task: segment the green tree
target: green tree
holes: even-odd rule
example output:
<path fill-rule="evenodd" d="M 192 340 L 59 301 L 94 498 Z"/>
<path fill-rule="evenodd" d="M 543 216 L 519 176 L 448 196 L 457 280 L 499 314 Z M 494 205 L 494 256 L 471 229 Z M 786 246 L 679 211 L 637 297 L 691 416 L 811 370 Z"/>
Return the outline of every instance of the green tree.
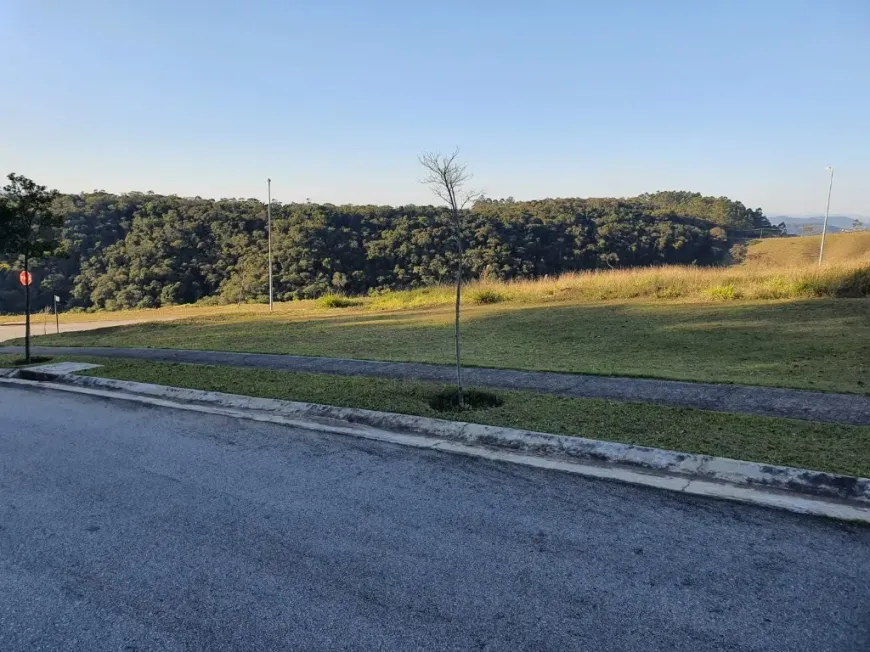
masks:
<path fill-rule="evenodd" d="M 10 173 L 7 178 L 9 182 L 0 193 L 0 253 L 22 260 L 25 274 L 30 275 L 30 265 L 32 260 L 58 254 L 60 243 L 58 236 L 64 218 L 53 211 L 52 204 L 57 194 L 55 190 L 50 191 L 21 175 Z M 30 363 L 30 334 L 31 290 L 30 283 L 26 283 L 25 291 L 25 360 Z"/>
<path fill-rule="evenodd" d="M 452 154 L 444 155 L 436 152 L 422 154 L 418 160 L 427 172 L 422 182 L 430 187 L 434 194 L 447 204 L 452 217 L 457 256 L 455 282 L 455 326 L 454 330 L 457 377 L 457 399 L 460 410 L 464 405 L 461 366 L 460 325 L 460 306 L 463 271 L 463 234 L 465 209 L 476 200 L 480 193 L 466 189 L 466 184 L 473 176 L 467 172 L 467 165 L 458 160 L 459 151 L 457 147 Z"/>
<path fill-rule="evenodd" d="M 759 211 L 751 211 L 728 199 L 704 197 L 695 193 L 672 192 L 633 198 L 567 198 L 524 201 L 482 198 L 454 215 L 447 201 L 444 206 L 367 206 L 272 202 L 274 296 L 279 300 L 315 298 L 329 292 L 356 294 L 406 289 L 454 282 L 460 259 L 455 242 L 457 215 L 461 223 L 461 281 L 483 277 L 501 280 L 530 278 L 588 269 L 686 263 L 715 264 L 724 258 L 734 237 L 743 238 L 763 227 Z M 60 236 L 66 256 L 29 261 L 34 278 L 30 308 L 34 313 L 50 304 L 54 293 L 69 307 L 114 309 L 161 306 L 202 301 L 231 303 L 267 300 L 265 204 L 256 200 L 187 198 L 136 192 L 119 195 L 101 192 L 57 196 L 51 209 L 64 218 Z M 25 296 L 15 274 L 0 273 L 0 311 L 24 314 Z M 0 262 L 19 270 L 21 261 L 0 254 Z"/>

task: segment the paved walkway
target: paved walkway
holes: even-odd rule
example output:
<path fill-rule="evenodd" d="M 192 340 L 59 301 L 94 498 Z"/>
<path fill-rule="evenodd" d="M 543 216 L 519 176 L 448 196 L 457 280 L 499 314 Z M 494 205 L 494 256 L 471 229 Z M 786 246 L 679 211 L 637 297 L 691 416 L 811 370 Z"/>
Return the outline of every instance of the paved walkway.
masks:
<path fill-rule="evenodd" d="M 870 425 L 870 396 L 827 393 L 767 387 L 698 383 L 648 379 L 467 367 L 464 371 L 464 381 L 469 386 L 516 390 L 530 390 L 570 397 L 597 398 L 653 403 L 710 410 L 855 425 Z M 416 363 L 385 362 L 285 355 L 188 350 L 89 347 L 52 347 L 34 346 L 32 354 L 121 357 L 145 360 L 218 365 L 340 375 L 422 380 L 452 383 L 455 377 L 455 368 L 451 366 Z M 0 353 L 22 353 L 22 347 L 0 347 Z"/>
<path fill-rule="evenodd" d="M 59 328 L 61 333 L 84 331 L 119 326 L 123 326 L 141 323 L 148 320 L 135 319 L 131 320 L 95 321 L 60 323 Z M 31 333 L 34 338 L 46 334 L 54 334 L 58 333 L 54 315 L 50 315 L 46 317 L 42 314 L 32 315 L 31 326 Z M 0 342 L 21 338 L 25 337 L 25 326 L 23 318 L 21 322 L 0 324 Z"/>

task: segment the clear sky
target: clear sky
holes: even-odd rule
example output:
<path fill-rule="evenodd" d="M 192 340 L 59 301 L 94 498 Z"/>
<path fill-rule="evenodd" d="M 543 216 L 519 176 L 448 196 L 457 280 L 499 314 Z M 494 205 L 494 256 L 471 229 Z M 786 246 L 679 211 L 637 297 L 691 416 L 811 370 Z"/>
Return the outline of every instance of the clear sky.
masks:
<path fill-rule="evenodd" d="M 0 172 L 16 171 L 59 190 L 148 190 L 179 195 L 265 197 L 265 177 L 271 176 L 276 200 L 345 203 L 431 203 L 416 160 L 421 150 L 461 148 L 478 185 L 491 197 L 621 196 L 662 189 L 683 189 L 733 197 L 770 214 L 821 214 L 827 189 L 826 164 L 836 168 L 832 213 L 870 215 L 870 2 L 866 0 L 443 0 L 437 3 L 408 0 L 0 0 Z"/>

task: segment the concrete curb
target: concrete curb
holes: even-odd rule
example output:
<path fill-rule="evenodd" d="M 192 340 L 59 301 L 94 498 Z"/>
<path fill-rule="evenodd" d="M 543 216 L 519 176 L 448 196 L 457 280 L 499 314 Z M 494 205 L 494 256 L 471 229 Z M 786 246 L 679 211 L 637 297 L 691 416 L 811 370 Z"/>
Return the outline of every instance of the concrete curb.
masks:
<path fill-rule="evenodd" d="M 18 369 L 7 376 L 58 383 L 57 388 L 66 387 L 109 396 L 118 392 L 123 397 L 136 397 L 169 407 L 197 406 L 231 416 L 271 421 L 275 420 L 310 429 L 382 439 L 408 444 L 407 438 L 427 438 L 413 445 L 449 450 L 453 444 L 463 448 L 481 448 L 556 462 L 619 468 L 631 472 L 664 476 L 682 486 L 668 487 L 686 491 L 691 483 L 724 483 L 738 489 L 771 491 L 818 500 L 835 501 L 865 510 L 870 522 L 870 479 L 796 468 L 779 466 L 567 436 L 367 410 L 252 397 L 93 377 L 41 372 L 35 369 Z"/>

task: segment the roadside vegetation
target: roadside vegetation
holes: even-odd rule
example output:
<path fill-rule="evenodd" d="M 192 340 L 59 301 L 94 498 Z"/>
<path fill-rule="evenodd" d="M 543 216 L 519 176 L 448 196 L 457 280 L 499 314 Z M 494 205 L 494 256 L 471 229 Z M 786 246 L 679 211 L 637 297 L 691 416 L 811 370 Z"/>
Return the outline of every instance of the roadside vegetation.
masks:
<path fill-rule="evenodd" d="M 619 270 L 600 270 L 572 273 L 556 277 L 508 282 L 474 282 L 465 286 L 466 304 L 562 302 L 566 303 L 640 299 L 673 301 L 712 302 L 751 300 L 803 299 L 825 297 L 870 297 L 870 260 L 863 262 L 845 262 L 820 268 L 813 266 L 773 267 L 735 266 L 722 267 L 668 266 Z M 407 291 L 383 293 L 366 302 L 368 308 L 378 310 L 395 310 L 446 305 L 453 301 L 453 290 L 447 286 L 436 286 Z"/>
<path fill-rule="evenodd" d="M 532 279 L 508 281 L 478 280 L 464 284 L 463 305 L 486 305 L 498 303 L 583 303 L 624 300 L 643 300 L 711 303 L 743 300 L 752 301 L 822 298 L 857 298 L 870 296 L 870 231 L 828 235 L 825 264 L 820 268 L 816 265 L 819 237 L 771 238 L 749 243 L 742 264 L 710 267 L 683 265 L 590 270 Z M 455 297 L 455 288 L 451 283 L 396 291 L 386 290 L 374 291 L 365 296 L 352 296 L 332 290 L 316 300 L 300 300 L 275 303 L 275 311 L 280 314 L 304 314 L 313 310 L 355 308 L 383 311 L 415 309 L 451 305 Z M 267 305 L 255 303 L 199 304 L 168 305 L 161 308 L 63 312 L 62 321 L 87 322 L 91 321 L 158 320 L 225 315 L 261 315 L 269 312 Z M 0 315 L 0 324 L 21 322 L 21 315 Z"/>
<path fill-rule="evenodd" d="M 750 243 L 737 265 L 663 264 L 724 259 L 730 235 L 771 227 L 762 213 L 731 200 L 707 198 L 691 193 L 660 193 L 624 200 L 480 201 L 462 217 L 468 275 L 462 287 L 462 363 L 467 365 L 779 386 L 867 394 L 870 350 L 870 265 L 864 232 L 831 236 L 825 265 L 801 264 L 819 238 L 773 238 Z M 439 363 L 456 363 L 456 286 L 449 283 L 456 261 L 451 253 L 451 226 L 443 211 L 430 206 L 405 209 L 293 205 L 276 208 L 276 262 L 278 297 L 300 299 L 276 304 L 274 314 L 260 303 L 263 265 L 238 253 L 258 246 L 255 214 L 263 206 L 257 202 L 216 202 L 134 194 L 118 197 L 100 194 L 58 197 L 65 221 L 67 247 L 92 256 L 47 261 L 46 265 L 74 266 L 44 278 L 66 284 L 55 290 L 85 311 L 95 307 L 160 306 L 151 309 L 62 315 L 60 320 L 149 320 L 139 325 L 38 337 L 42 345 L 190 348 Z M 99 261 L 105 248 L 115 250 L 108 268 Z M 190 247 L 210 259 L 187 258 Z M 585 269 L 551 276 L 548 270 Z M 181 273 L 196 276 L 164 284 Z M 200 304 L 166 305 L 201 298 Z M 104 231 L 114 221 L 118 230 Z"/>
<path fill-rule="evenodd" d="M 870 379 L 870 302 L 865 299 L 815 299 L 798 301 L 651 302 L 645 301 L 513 303 L 507 302 L 466 306 L 463 317 L 463 359 L 464 365 L 776 386 L 868 394 Z M 453 361 L 453 311 L 450 305 L 408 310 L 372 311 L 364 307 L 229 314 L 219 314 L 67 334 L 40 336 L 35 340 L 38 345 L 149 347 L 239 351 L 449 364 Z"/>
<path fill-rule="evenodd" d="M 589 399 L 575 399 L 522 391 L 486 391 L 485 408 L 456 411 L 437 409 L 439 400 L 456 396 L 448 385 L 418 381 L 350 377 L 226 367 L 79 357 L 73 358 L 105 365 L 84 373 L 96 376 L 255 396 L 386 411 L 561 434 L 791 466 L 870 477 L 870 428 L 731 414 L 645 404 Z M 11 365 L 11 356 L 0 356 L 0 364 Z"/>

